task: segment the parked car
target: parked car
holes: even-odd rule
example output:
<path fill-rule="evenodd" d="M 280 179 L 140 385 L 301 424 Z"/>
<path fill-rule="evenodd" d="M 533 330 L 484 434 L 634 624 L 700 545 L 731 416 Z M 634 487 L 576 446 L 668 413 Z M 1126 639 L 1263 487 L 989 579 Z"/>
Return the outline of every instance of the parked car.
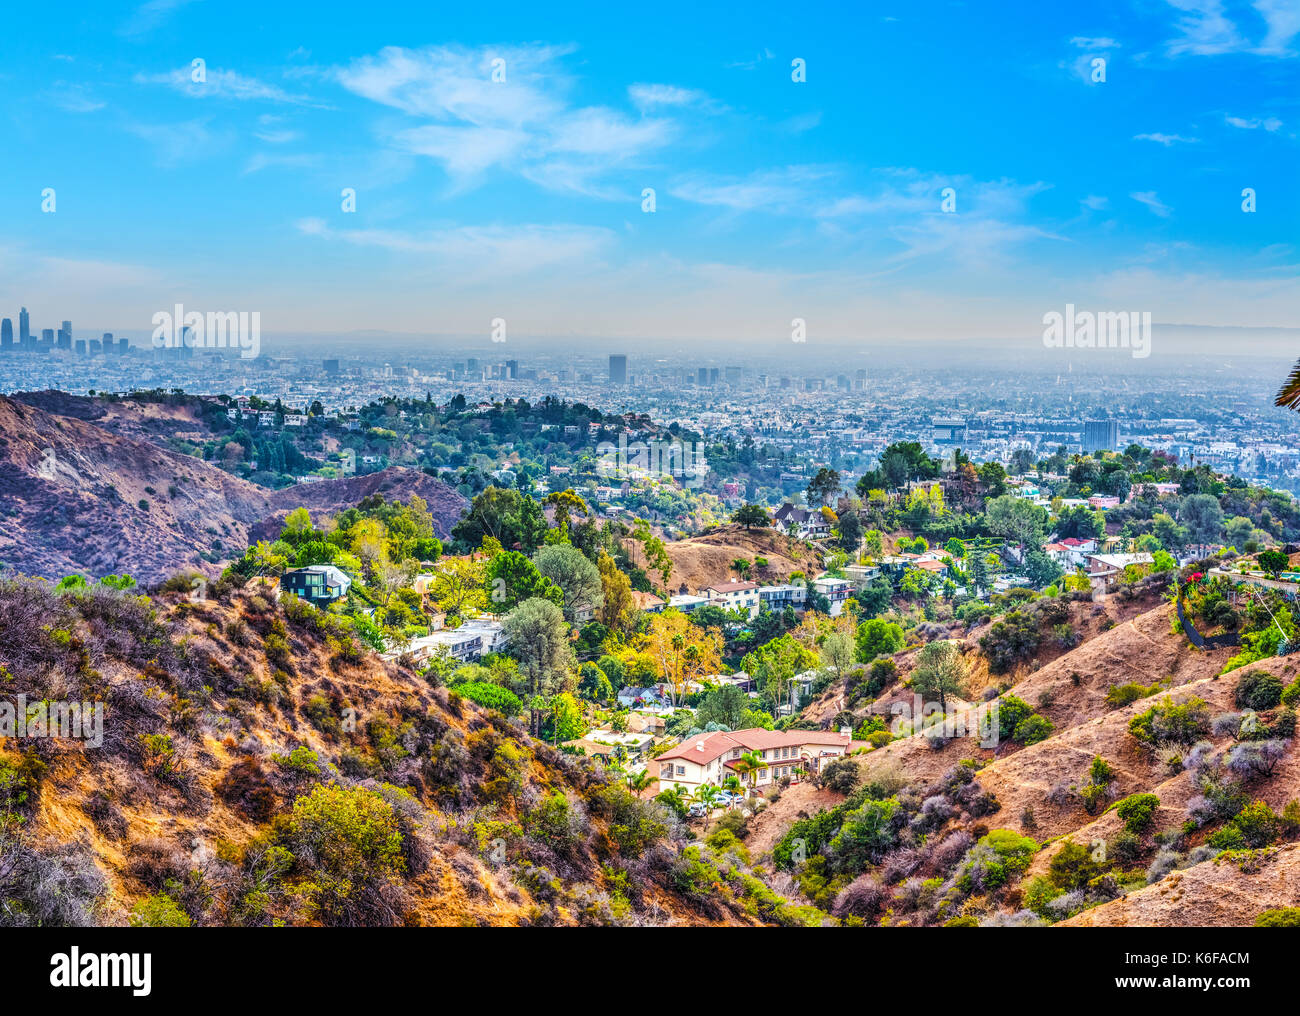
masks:
<path fill-rule="evenodd" d="M 695 802 L 690 805 L 687 811 L 688 817 L 695 818 L 702 818 L 707 816 L 708 810 L 702 802 Z"/>

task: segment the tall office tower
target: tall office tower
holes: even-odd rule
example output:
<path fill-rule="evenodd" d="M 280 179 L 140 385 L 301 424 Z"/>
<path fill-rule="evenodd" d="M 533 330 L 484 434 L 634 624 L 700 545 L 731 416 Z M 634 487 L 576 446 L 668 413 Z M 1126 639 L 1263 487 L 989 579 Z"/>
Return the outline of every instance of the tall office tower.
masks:
<path fill-rule="evenodd" d="M 720 377 L 720 370 L 717 368 L 711 368 L 709 372 L 709 384 L 712 386 L 718 384 Z"/>
<path fill-rule="evenodd" d="M 707 369 L 703 367 L 697 368 L 697 386 L 707 386 Z"/>
<path fill-rule="evenodd" d="M 74 351 L 76 355 L 85 355 L 87 352 L 87 344 L 86 340 L 76 340 Z"/>
<path fill-rule="evenodd" d="M 25 348 L 29 345 L 30 335 L 30 326 L 28 310 L 23 306 L 20 311 L 19 322 L 19 342 L 20 346 Z"/>
<path fill-rule="evenodd" d="M 866 385 L 867 373 L 865 369 L 857 369 L 854 380 L 854 390 L 859 391 L 866 391 Z"/>
<path fill-rule="evenodd" d="M 725 380 L 728 385 L 738 385 L 741 379 L 741 368 L 737 366 L 729 366 L 725 368 Z"/>
<path fill-rule="evenodd" d="M 0 349 L 7 352 L 11 350 L 13 345 L 13 328 L 11 319 L 5 318 L 0 323 Z"/>
<path fill-rule="evenodd" d="M 507 373 L 508 379 L 513 380 L 518 379 L 518 361 L 514 360 L 508 360 L 506 363 Z"/>
<path fill-rule="evenodd" d="M 67 333 L 70 338 L 72 334 L 72 329 L 70 320 L 64 320 L 61 324 L 62 330 Z"/>
<path fill-rule="evenodd" d="M 124 356 L 128 354 L 129 346 L 129 338 L 120 338 L 117 343 L 118 347 L 118 354 Z"/>
<path fill-rule="evenodd" d="M 101 352 L 102 345 L 100 340 L 90 339 L 87 344 L 89 356 L 99 355 Z M 84 340 L 78 340 L 78 346 L 82 345 Z"/>
<path fill-rule="evenodd" d="M 481 376 L 478 358 L 467 358 L 466 365 L 466 372 L 470 379 L 481 379 Z"/>
<path fill-rule="evenodd" d="M 1090 453 L 1101 451 L 1116 450 L 1119 442 L 1118 433 L 1118 422 L 1114 420 L 1102 420 L 1098 421 L 1084 421 L 1082 445 L 1084 453 Z"/>
<path fill-rule="evenodd" d="M 102 334 L 101 342 L 106 355 L 113 355 L 117 351 L 112 333 L 107 332 Z"/>
<path fill-rule="evenodd" d="M 59 349 L 72 350 L 72 336 L 70 331 L 61 328 L 58 333 L 57 346 Z"/>
<path fill-rule="evenodd" d="M 623 385 L 627 383 L 627 355 L 618 354 L 609 356 L 609 380 L 611 384 Z"/>
<path fill-rule="evenodd" d="M 323 369 L 325 374 L 329 376 L 337 376 L 339 373 L 339 359 L 327 359 L 323 361 Z"/>
<path fill-rule="evenodd" d="M 54 329 L 43 329 L 41 335 L 41 343 L 42 351 L 47 351 L 54 348 L 56 341 Z"/>

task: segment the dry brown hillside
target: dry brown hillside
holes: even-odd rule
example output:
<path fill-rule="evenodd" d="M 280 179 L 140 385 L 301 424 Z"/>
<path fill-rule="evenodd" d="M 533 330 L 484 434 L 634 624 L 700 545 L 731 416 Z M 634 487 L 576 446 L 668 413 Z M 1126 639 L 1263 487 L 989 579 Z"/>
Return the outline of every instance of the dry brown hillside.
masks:
<path fill-rule="evenodd" d="M 302 503 L 327 512 L 349 507 L 368 494 L 380 491 L 391 499 L 417 492 L 429 502 L 439 536 L 446 537 L 466 502 L 458 493 L 432 477 L 395 467 L 366 477 L 324 481 L 275 492 L 232 476 L 198 458 L 178 454 L 148 440 L 125 437 L 75 416 L 63 416 L 0 396 L 0 500 L 7 517 L 0 531 L 0 563 L 17 572 L 55 579 L 80 571 L 95 577 L 124 572 L 147 584 L 186 568 L 216 573 L 221 560 L 242 554 L 256 523 L 272 517 L 268 532 L 285 513 Z M 81 399 L 72 408 L 86 407 Z"/>
<path fill-rule="evenodd" d="M 102 747 L 56 737 L 9 740 L 0 754 L 0 924 L 124 924 L 132 913 L 210 924 L 368 924 L 465 925 L 758 924 L 757 908 L 710 869 L 689 868 L 680 851 L 682 829 L 657 805 L 639 802 L 599 766 L 532 740 L 522 727 L 363 650 L 323 615 L 294 601 L 276 605 L 249 588 L 224 603 L 152 602 L 99 587 L 61 597 L 37 582 L 1 582 L 0 672 L 9 698 L 99 700 L 105 707 Z"/>
<path fill-rule="evenodd" d="M 1300 855 L 1285 824 L 1277 824 L 1281 847 L 1212 856 L 1211 834 L 1223 828 L 1224 818 L 1188 824 L 1191 813 L 1203 810 L 1207 790 L 1194 779 L 1190 743 L 1177 750 L 1141 741 L 1129 728 L 1133 718 L 1155 707 L 1200 701 L 1204 727 L 1192 738 L 1202 744 L 1195 757 L 1225 760 L 1249 742 L 1233 725 L 1210 720 L 1239 712 L 1235 694 L 1244 674 L 1272 674 L 1285 686 L 1295 682 L 1300 663 L 1295 657 L 1276 657 L 1221 675 L 1231 650 L 1198 651 L 1171 629 L 1172 607 L 1165 603 L 1115 624 L 1114 602 L 1078 605 L 1096 621 L 1082 644 L 1037 667 L 998 677 L 989 690 L 1016 696 L 1053 723 L 1049 737 L 1026 746 L 1004 738 L 994 746 L 981 746 L 972 702 L 955 703 L 969 734 L 944 741 L 914 733 L 857 758 L 863 780 L 898 787 L 903 801 L 951 796 L 953 774 L 972 763 L 978 788 L 997 802 L 994 812 L 963 813 L 960 807 L 927 831 L 924 844 L 899 849 L 899 861 L 888 858 L 856 899 L 872 900 L 899 891 L 910 901 L 916 888 L 886 889 L 896 871 L 948 874 L 963 851 L 990 830 L 1009 830 L 1042 845 L 1013 883 L 992 895 L 971 897 L 960 911 L 947 910 L 932 896 L 928 918 L 908 917 L 907 922 L 939 922 L 963 913 L 984 921 L 1012 916 L 1024 904 L 1023 893 L 1034 879 L 1055 875 L 1051 864 L 1068 841 L 1098 853 L 1108 878 L 1087 891 L 1116 896 L 1080 912 L 1069 924 L 1183 924 L 1250 925 L 1265 908 L 1300 905 Z M 1273 769 L 1220 770 L 1225 780 L 1237 779 L 1240 802 L 1263 801 L 1276 817 L 1300 795 L 1300 757 L 1286 732 L 1286 709 L 1261 712 L 1264 725 L 1279 724 L 1281 755 Z M 1114 803 L 1137 793 L 1159 798 L 1148 825 L 1127 849 L 1136 854 L 1115 853 L 1126 829 Z M 1114 774 L 1108 793 L 1089 809 L 1082 794 L 1095 758 L 1104 759 Z M 901 682 L 870 706 L 892 722 L 891 704 L 911 701 L 911 693 Z M 797 817 L 775 810 L 755 821 L 763 846 L 768 849 L 780 836 L 772 821 Z M 1106 701 L 1109 689 L 1133 682 L 1149 693 L 1126 704 Z M 833 694 L 817 704 L 825 716 L 834 717 L 838 703 Z M 965 642 L 968 664 L 976 658 L 978 629 Z M 916 654 L 912 649 L 897 656 L 905 677 Z M 1166 866 L 1148 870 L 1171 847 Z M 947 868 L 935 867 L 938 856 L 950 856 Z M 837 797 L 813 807 L 834 807 Z"/>
<path fill-rule="evenodd" d="M 674 593 L 684 585 L 691 593 L 710 585 L 739 579 L 731 564 L 740 557 L 751 562 L 758 557 L 766 557 L 768 565 L 752 569 L 747 578 L 760 582 L 779 582 L 787 580 L 793 571 L 801 571 L 810 576 L 821 571 L 821 556 L 808 545 L 769 528 L 748 530 L 738 525 L 724 525 L 698 536 L 666 543 L 666 550 L 673 564 L 668 585 Z M 630 539 L 625 541 L 633 560 L 638 566 L 645 567 L 645 559 L 639 543 Z"/>

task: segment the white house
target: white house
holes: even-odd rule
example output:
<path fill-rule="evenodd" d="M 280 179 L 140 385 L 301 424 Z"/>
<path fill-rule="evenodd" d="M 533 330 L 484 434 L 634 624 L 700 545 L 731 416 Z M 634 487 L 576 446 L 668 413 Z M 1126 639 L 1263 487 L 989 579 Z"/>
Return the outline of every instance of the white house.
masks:
<path fill-rule="evenodd" d="M 709 603 L 727 610 L 743 610 L 752 618 L 758 614 L 760 605 L 759 588 L 756 582 L 736 581 L 713 585 L 701 591 Z"/>
<path fill-rule="evenodd" d="M 651 771 L 656 767 L 661 790 L 670 790 L 679 786 L 692 793 L 703 784 L 723 785 L 729 775 L 737 775 L 748 789 L 760 789 L 786 777 L 796 782 L 803 773 L 819 771 L 825 763 L 857 747 L 846 728 L 838 732 L 798 730 L 778 731 L 754 728 L 733 732 L 719 732 L 696 735 L 655 758 Z M 757 756 L 758 767 L 749 772 L 742 760 L 745 754 Z"/>

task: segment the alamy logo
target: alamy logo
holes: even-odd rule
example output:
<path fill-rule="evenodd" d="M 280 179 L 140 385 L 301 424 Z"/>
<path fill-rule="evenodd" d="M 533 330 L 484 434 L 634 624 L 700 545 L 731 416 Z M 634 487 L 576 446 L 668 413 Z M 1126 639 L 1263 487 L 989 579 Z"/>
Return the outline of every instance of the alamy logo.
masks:
<path fill-rule="evenodd" d="M 185 312 L 182 304 L 176 304 L 173 311 L 159 311 L 152 316 L 153 326 L 152 341 L 155 348 L 239 349 L 242 358 L 256 358 L 260 353 L 260 312 L 209 312 L 205 314 L 195 311 Z"/>
<path fill-rule="evenodd" d="M 75 946 L 67 953 L 54 953 L 51 958 L 50 984 L 55 987 L 81 988 L 94 987 L 131 987 L 133 996 L 142 997 L 151 993 L 151 953 L 83 953 Z"/>
<path fill-rule="evenodd" d="M 28 705 L 26 694 L 18 694 L 16 702 L 0 701 L 0 738 L 33 738 L 37 737 L 64 738 L 84 740 L 90 747 L 100 748 L 103 743 L 104 721 L 104 702 L 51 701 L 46 699 Z"/>
<path fill-rule="evenodd" d="M 1042 320 L 1045 326 L 1043 341 L 1046 348 L 1118 348 L 1131 349 L 1133 358 L 1147 358 L 1151 350 L 1151 312 L 1104 312 L 1076 311 L 1075 304 L 1066 304 L 1065 315 L 1055 311 L 1046 313 Z"/>
<path fill-rule="evenodd" d="M 596 470 L 598 475 L 607 479 L 627 479 L 638 473 L 654 476 L 677 478 L 683 486 L 693 488 L 700 486 L 708 470 L 703 443 L 692 444 L 678 439 L 628 442 L 625 434 L 620 434 L 617 446 L 610 442 L 601 442 L 596 449 L 599 459 Z"/>

